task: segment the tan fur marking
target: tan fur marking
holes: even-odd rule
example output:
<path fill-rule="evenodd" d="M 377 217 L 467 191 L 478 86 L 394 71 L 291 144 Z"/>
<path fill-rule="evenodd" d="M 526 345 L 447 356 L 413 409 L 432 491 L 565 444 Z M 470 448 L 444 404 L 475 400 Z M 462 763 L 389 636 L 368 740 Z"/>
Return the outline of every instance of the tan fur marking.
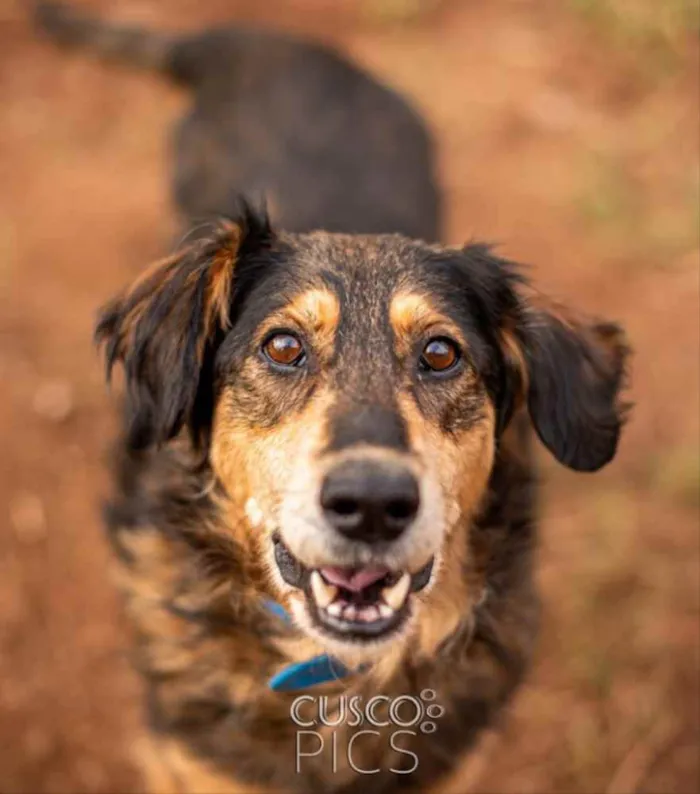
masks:
<path fill-rule="evenodd" d="M 501 331 L 501 347 L 505 360 L 519 373 L 520 379 L 520 384 L 516 394 L 514 404 L 516 409 L 524 404 L 529 388 L 529 371 L 524 353 L 521 344 L 514 334 L 512 330 L 506 328 Z"/>
<path fill-rule="evenodd" d="M 317 351 L 327 358 L 331 356 L 340 317 L 340 307 L 337 297 L 329 290 L 322 288 L 312 288 L 297 296 L 292 302 L 270 317 L 260 330 L 262 337 L 273 327 L 290 323 L 305 332 L 310 338 Z"/>
<path fill-rule="evenodd" d="M 314 288 L 298 296 L 285 310 L 292 316 L 298 317 L 300 321 L 317 331 L 324 329 L 334 332 L 338 324 L 340 309 L 337 297 L 327 289 Z"/>
<path fill-rule="evenodd" d="M 216 408 L 211 458 L 217 474 L 237 503 L 236 510 L 245 515 L 245 504 L 250 497 L 254 497 L 265 515 L 270 505 L 268 499 L 271 485 L 277 492 L 291 473 L 296 453 L 307 446 L 311 437 L 313 447 L 317 450 L 326 445 L 325 418 L 334 398 L 328 390 L 320 390 L 301 412 L 289 415 L 286 421 L 270 429 L 251 428 L 242 424 L 227 406 L 231 401 L 225 390 Z"/>
<path fill-rule="evenodd" d="M 217 253 L 210 268 L 209 286 L 207 304 L 206 331 L 210 331 L 212 321 L 216 316 L 222 328 L 226 329 L 230 327 L 229 311 L 234 270 L 243 233 L 239 225 L 227 222 L 223 225 L 228 235 L 221 248 Z"/>
<path fill-rule="evenodd" d="M 488 401 L 485 407 L 485 417 L 478 425 L 455 436 L 447 436 L 425 421 L 412 400 L 403 395 L 398 402 L 408 427 L 412 445 L 433 470 L 426 475 L 435 477 L 438 481 L 446 507 L 447 536 L 443 542 L 443 553 L 434 588 L 427 595 L 418 597 L 422 604 L 417 630 L 419 652 L 428 657 L 435 652 L 440 643 L 454 631 L 464 616 L 463 609 L 466 594 L 473 603 L 478 601 L 483 583 L 471 560 L 467 558 L 469 542 L 464 533 L 469 531 L 470 524 L 468 518 L 475 515 L 485 496 L 494 456 L 494 434 L 495 412 Z"/>
<path fill-rule="evenodd" d="M 223 329 L 230 328 L 229 310 L 233 272 L 235 264 L 235 252 L 227 249 L 223 249 L 215 255 L 210 274 L 208 294 L 206 303 L 205 334 L 208 336 L 216 319 Z"/>
<path fill-rule="evenodd" d="M 268 589 L 276 577 L 265 574 L 267 567 L 266 554 L 270 546 L 269 537 L 277 527 L 280 494 L 285 492 L 300 460 L 311 461 L 318 459 L 318 452 L 326 443 L 326 417 L 334 396 L 327 390 L 320 389 L 302 413 L 290 415 L 288 420 L 267 431 L 245 426 L 227 406 L 231 404 L 224 394 L 216 409 L 211 457 L 214 468 L 227 493 L 221 504 L 222 514 L 229 519 L 226 523 L 235 539 L 248 551 L 247 560 L 262 573 L 256 577 L 261 587 Z M 260 525 L 252 529 L 247 520 L 240 520 L 245 514 L 245 506 L 253 496 L 260 511 Z M 268 594 L 287 603 L 289 593 L 277 590 Z M 312 479 L 315 472 L 308 470 L 305 476 Z"/>
<path fill-rule="evenodd" d="M 401 357 L 409 352 L 412 340 L 433 330 L 453 336 L 463 346 L 465 342 L 459 329 L 443 314 L 435 307 L 428 296 L 414 292 L 402 292 L 393 298 L 390 306 L 389 315 L 396 339 L 397 352 Z"/>

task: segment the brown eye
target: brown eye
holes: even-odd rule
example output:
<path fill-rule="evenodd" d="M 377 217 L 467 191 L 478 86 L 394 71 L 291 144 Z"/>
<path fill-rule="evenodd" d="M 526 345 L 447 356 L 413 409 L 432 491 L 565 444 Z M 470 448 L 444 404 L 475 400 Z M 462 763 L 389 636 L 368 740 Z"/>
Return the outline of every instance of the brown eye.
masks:
<path fill-rule="evenodd" d="M 459 352 L 455 343 L 446 338 L 436 338 L 429 341 L 424 348 L 420 360 L 420 364 L 423 369 L 435 372 L 444 372 L 455 366 L 459 359 Z"/>
<path fill-rule="evenodd" d="M 296 366 L 303 362 L 305 355 L 304 347 L 298 338 L 294 335 L 289 333 L 280 332 L 274 334 L 267 339 L 262 348 L 264 354 L 269 360 L 278 365 L 289 367 Z"/>

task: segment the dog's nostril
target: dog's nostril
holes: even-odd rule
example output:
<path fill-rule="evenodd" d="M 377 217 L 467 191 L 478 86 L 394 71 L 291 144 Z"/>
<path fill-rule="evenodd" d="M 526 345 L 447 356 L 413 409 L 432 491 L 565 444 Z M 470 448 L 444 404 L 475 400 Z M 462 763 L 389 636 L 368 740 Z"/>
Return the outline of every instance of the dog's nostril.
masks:
<path fill-rule="evenodd" d="M 338 515 L 346 518 L 355 516 L 361 513 L 361 506 L 357 500 L 350 498 L 344 498 L 340 497 L 328 501 L 324 504 L 325 509 Z"/>
<path fill-rule="evenodd" d="M 395 522 L 408 522 L 414 518 L 418 509 L 418 502 L 417 498 L 403 498 L 399 499 L 394 499 L 388 502 L 385 507 L 385 513 L 388 518 Z"/>

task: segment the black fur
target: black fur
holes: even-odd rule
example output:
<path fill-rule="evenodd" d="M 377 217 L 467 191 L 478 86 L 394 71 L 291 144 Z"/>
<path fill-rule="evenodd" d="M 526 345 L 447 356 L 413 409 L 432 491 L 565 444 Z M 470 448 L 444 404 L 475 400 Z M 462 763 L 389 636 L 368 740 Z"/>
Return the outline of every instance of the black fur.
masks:
<path fill-rule="evenodd" d="M 540 439 L 561 463 L 577 471 L 595 471 L 614 458 L 628 406 L 619 402 L 618 395 L 624 384 L 625 364 L 629 350 L 624 342 L 622 329 L 614 323 L 583 322 L 531 305 L 529 284 L 518 265 L 495 255 L 488 245 L 471 244 L 453 258 L 436 255 L 436 266 L 447 268 L 447 280 L 453 283 L 457 296 L 489 351 L 481 366 L 485 384 L 497 408 L 499 431 L 507 426 L 522 389 L 527 388 L 526 400 L 531 420 Z M 522 352 L 526 369 L 509 360 L 500 335 L 505 326 Z"/>
<path fill-rule="evenodd" d="M 220 215 L 235 215 L 239 193 L 270 199 L 272 219 L 287 231 L 307 231 L 315 228 L 348 233 L 399 233 L 431 241 L 440 237 L 441 199 L 438 191 L 433 143 L 423 120 L 403 97 L 329 47 L 288 34 L 238 25 L 208 30 L 192 35 L 172 35 L 109 23 L 61 3 L 36 3 L 35 22 L 44 33 L 63 46 L 80 48 L 106 59 L 157 71 L 194 93 L 191 109 L 175 127 L 172 146 L 174 158 L 173 191 L 175 202 L 188 226 Z"/>
<path fill-rule="evenodd" d="M 117 361 L 123 363 L 127 387 L 127 415 L 129 443 L 137 449 L 169 441 L 187 424 L 196 445 L 207 439 L 214 402 L 214 356 L 223 338 L 224 329 L 219 325 L 204 329 L 206 292 L 210 285 L 210 272 L 223 247 L 230 245 L 230 231 L 224 223 L 213 229 L 211 235 L 197 240 L 131 291 L 114 300 L 103 309 L 95 334 L 97 343 L 104 343 L 108 380 Z M 266 213 L 241 200 L 236 228 L 240 230 L 240 239 L 231 255 L 238 262 L 244 263 L 238 270 L 229 312 L 234 313 L 237 295 L 242 298 L 263 269 L 270 264 L 273 236 Z"/>
<path fill-rule="evenodd" d="M 341 406 L 339 410 L 333 412 L 329 419 L 331 439 L 328 449 L 336 451 L 355 444 L 367 443 L 403 451 L 408 449 L 408 439 L 405 424 L 397 410 L 381 406 L 360 406 L 353 409 L 345 409 Z"/>
<path fill-rule="evenodd" d="M 538 313 L 531 316 L 524 330 L 525 348 L 530 374 L 530 387 L 528 395 L 528 408 L 535 430 L 542 441 L 560 462 L 577 471 L 595 471 L 610 461 L 615 455 L 626 408 L 620 405 L 617 397 L 623 381 L 626 347 L 619 343 L 621 329 L 613 324 L 593 324 L 587 328 L 567 326 L 556 317 L 545 313 Z M 618 340 L 608 347 L 608 340 Z"/>

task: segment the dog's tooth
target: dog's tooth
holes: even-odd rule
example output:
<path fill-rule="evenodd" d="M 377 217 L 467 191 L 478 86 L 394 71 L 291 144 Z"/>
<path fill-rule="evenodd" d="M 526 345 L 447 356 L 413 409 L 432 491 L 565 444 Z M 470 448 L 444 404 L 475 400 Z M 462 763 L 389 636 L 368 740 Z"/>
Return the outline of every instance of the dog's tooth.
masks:
<path fill-rule="evenodd" d="M 350 604 L 345 607 L 343 614 L 343 618 L 346 620 L 355 620 L 357 616 L 358 611 L 355 605 Z"/>
<path fill-rule="evenodd" d="M 320 573 L 316 569 L 311 573 L 310 580 L 310 584 L 316 603 L 322 608 L 328 608 L 334 600 L 338 591 L 337 587 L 329 584 L 324 581 Z"/>
<path fill-rule="evenodd" d="M 376 621 L 379 617 L 379 611 L 377 607 L 373 605 L 370 605 L 361 609 L 358 614 L 358 618 L 364 622 L 368 622 L 367 623 Z"/>
<path fill-rule="evenodd" d="M 382 596 L 385 602 L 395 611 L 399 610 L 405 601 L 410 588 L 411 577 L 409 573 L 405 572 L 395 585 L 382 589 Z"/>
<path fill-rule="evenodd" d="M 394 610 L 387 604 L 383 603 L 379 603 L 377 608 L 379 612 L 380 617 L 385 619 L 390 617 L 394 614 Z"/>
<path fill-rule="evenodd" d="M 329 615 L 338 618 L 340 617 L 344 606 L 341 602 L 336 601 L 328 605 L 326 609 Z"/>

